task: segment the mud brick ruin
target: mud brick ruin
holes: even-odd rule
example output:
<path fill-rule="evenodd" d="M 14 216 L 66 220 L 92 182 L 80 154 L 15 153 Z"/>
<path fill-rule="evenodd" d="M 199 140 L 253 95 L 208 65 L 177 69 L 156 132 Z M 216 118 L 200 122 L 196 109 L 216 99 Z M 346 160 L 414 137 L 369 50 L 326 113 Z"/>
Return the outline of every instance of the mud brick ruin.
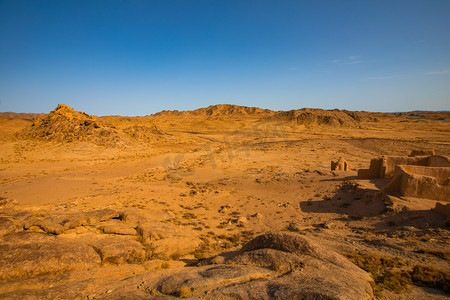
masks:
<path fill-rule="evenodd" d="M 413 150 L 408 157 L 401 157 L 385 156 L 380 158 L 372 159 L 370 165 L 369 169 L 358 169 L 358 178 L 393 178 L 390 182 L 382 191 L 386 193 L 393 193 L 398 192 L 402 195 L 411 197 L 431 199 L 441 201 L 450 201 L 450 187 L 449 183 L 450 171 L 450 162 L 448 157 L 435 155 L 434 151 L 430 150 L 425 151 L 421 150 Z"/>

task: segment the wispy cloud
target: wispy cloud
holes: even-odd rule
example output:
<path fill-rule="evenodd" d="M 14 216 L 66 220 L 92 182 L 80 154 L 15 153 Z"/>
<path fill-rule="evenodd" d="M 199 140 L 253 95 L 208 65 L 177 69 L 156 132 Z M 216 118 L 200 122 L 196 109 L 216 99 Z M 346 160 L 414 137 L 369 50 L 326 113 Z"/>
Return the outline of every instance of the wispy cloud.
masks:
<path fill-rule="evenodd" d="M 391 76 L 376 76 L 368 77 L 367 80 L 384 80 L 394 78 L 397 76 L 389 75 Z"/>
<path fill-rule="evenodd" d="M 351 61 L 344 63 L 349 65 L 353 64 L 358 64 L 363 62 L 360 60 L 353 60 Z"/>
<path fill-rule="evenodd" d="M 446 74 L 450 73 L 450 69 L 442 69 L 444 70 L 441 70 L 426 72 L 425 75 L 439 75 Z"/>
<path fill-rule="evenodd" d="M 349 65 L 362 63 L 363 62 L 360 58 L 362 57 L 360 56 L 349 56 L 348 58 L 342 59 L 335 59 L 328 61 L 328 63 L 339 64 L 344 64 Z"/>

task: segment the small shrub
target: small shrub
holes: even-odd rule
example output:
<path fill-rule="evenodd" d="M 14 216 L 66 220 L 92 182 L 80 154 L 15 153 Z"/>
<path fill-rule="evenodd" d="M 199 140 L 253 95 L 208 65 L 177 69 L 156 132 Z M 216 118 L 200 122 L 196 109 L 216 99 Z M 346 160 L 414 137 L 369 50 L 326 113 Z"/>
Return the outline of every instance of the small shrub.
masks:
<path fill-rule="evenodd" d="M 407 287 L 408 285 L 413 284 L 419 286 L 424 286 L 444 291 L 446 293 L 450 293 L 450 273 L 446 272 L 427 266 L 417 265 L 408 270 L 400 269 L 407 265 L 404 261 L 396 259 L 382 257 L 374 255 L 364 254 L 348 254 L 347 256 L 350 260 L 361 268 L 372 274 L 375 280 L 372 285 L 375 295 L 380 295 L 381 290 L 386 289 L 399 293 L 403 292 Z"/>
<path fill-rule="evenodd" d="M 199 260 L 204 260 L 206 257 L 204 253 L 200 252 L 194 252 L 194 257 Z"/>
<path fill-rule="evenodd" d="M 191 289 L 187 287 L 183 286 L 183 288 L 182 286 L 179 292 L 179 296 L 180 298 L 184 298 L 188 297 L 191 293 Z"/>

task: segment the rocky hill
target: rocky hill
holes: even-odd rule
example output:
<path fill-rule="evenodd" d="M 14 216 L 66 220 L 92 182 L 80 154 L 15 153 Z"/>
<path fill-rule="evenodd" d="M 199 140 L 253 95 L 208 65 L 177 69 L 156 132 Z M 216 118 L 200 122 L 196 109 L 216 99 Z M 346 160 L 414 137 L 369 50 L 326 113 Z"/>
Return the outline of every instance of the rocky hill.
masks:
<path fill-rule="evenodd" d="M 76 111 L 72 108 L 64 104 L 59 104 L 56 109 L 40 118 L 34 120 L 31 125 L 18 132 L 15 137 L 27 139 L 37 139 L 61 142 L 86 141 L 94 142 L 104 144 L 114 144 L 121 141 L 125 142 L 131 139 L 146 142 L 154 140 L 159 136 L 165 134 L 155 125 L 137 118 L 136 122 L 129 121 L 127 117 L 96 117 L 83 112 Z M 124 122 L 119 121 L 124 118 Z"/>
<path fill-rule="evenodd" d="M 347 126 L 352 127 L 363 121 L 375 121 L 376 119 L 369 112 L 357 111 L 359 112 L 336 109 L 330 110 L 304 108 L 299 110 L 282 111 L 271 116 L 264 118 L 265 121 L 284 122 L 291 122 L 299 125 L 312 126 L 318 125 L 339 126 Z"/>
<path fill-rule="evenodd" d="M 357 112 L 337 109 L 331 110 L 305 108 L 297 110 L 283 111 L 278 112 L 267 109 L 263 109 L 255 107 L 249 107 L 225 104 L 221 104 L 198 109 L 191 111 L 162 111 L 149 117 L 157 120 L 180 119 L 211 120 L 244 119 L 256 119 L 263 122 L 267 121 L 272 122 L 291 123 L 295 123 L 299 125 L 312 126 L 318 125 L 339 126 L 344 126 L 353 127 L 364 121 L 374 121 L 376 118 L 371 113 L 360 111 Z"/>
<path fill-rule="evenodd" d="M 267 109 L 263 109 L 255 107 L 250 107 L 234 105 L 226 104 L 220 104 L 198 109 L 191 111 L 180 111 L 176 110 L 172 111 L 161 111 L 151 116 L 157 118 L 186 118 L 184 117 L 193 118 L 218 119 L 236 118 L 249 117 L 264 117 L 276 114 L 274 111 Z"/>
<path fill-rule="evenodd" d="M 367 112 L 356 112 L 336 109 L 330 110 L 303 108 L 304 109 L 276 112 L 268 109 L 224 104 L 211 106 L 191 111 L 163 111 L 150 116 L 142 117 L 123 117 L 119 116 L 99 117 L 93 116 L 86 113 L 77 111 L 64 104 L 59 104 L 56 109 L 40 118 L 32 119 L 31 124 L 17 133 L 15 137 L 29 139 L 38 139 L 62 142 L 89 141 L 104 144 L 132 141 L 145 142 L 151 142 L 167 134 L 154 123 L 161 125 L 168 121 L 181 120 L 194 121 L 195 126 L 202 126 L 197 122 L 215 122 L 211 126 L 216 129 L 219 125 L 222 129 L 231 124 L 226 123 L 227 120 L 270 122 L 301 125 L 310 127 L 319 125 L 353 127 L 364 121 L 376 121 L 374 114 Z M 217 125 L 217 121 L 223 122 Z"/>
<path fill-rule="evenodd" d="M 22 138 L 41 139 L 63 142 L 81 141 L 92 140 L 102 141 L 106 140 L 110 141 L 118 138 L 118 134 L 114 129 L 104 125 L 99 121 L 97 117 L 89 115 L 83 112 L 79 112 L 64 104 L 59 104 L 53 111 L 41 118 L 35 119 L 30 126 L 17 133 L 17 136 Z"/>

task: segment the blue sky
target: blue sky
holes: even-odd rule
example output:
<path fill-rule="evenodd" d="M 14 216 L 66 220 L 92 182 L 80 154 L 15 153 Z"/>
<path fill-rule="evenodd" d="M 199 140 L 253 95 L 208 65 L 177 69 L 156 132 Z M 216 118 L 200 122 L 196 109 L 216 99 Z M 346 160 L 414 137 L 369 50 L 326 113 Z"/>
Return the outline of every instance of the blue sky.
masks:
<path fill-rule="evenodd" d="M 226 0 L 220 1 L 154 0 L 107 1 L 83 0 L 46 1 L 0 0 L 0 111 L 31 112 L 48 112 L 61 102 L 79 110 L 98 115 L 147 115 L 166 109 L 188 110 L 223 103 L 283 110 L 309 107 L 375 111 L 450 110 L 450 0 L 364 1 L 315 1 L 240 1 Z"/>

